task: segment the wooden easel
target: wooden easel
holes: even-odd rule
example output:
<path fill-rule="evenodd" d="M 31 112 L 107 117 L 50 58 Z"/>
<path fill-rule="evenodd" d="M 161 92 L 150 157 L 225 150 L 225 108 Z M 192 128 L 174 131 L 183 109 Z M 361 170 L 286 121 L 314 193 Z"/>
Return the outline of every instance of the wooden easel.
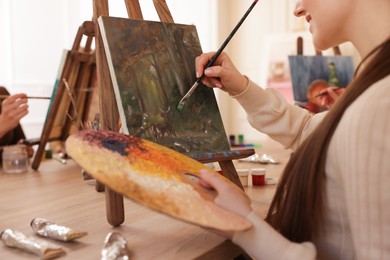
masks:
<path fill-rule="evenodd" d="M 93 34 L 89 30 L 93 24 L 90 22 L 89 26 L 84 25 L 79 27 L 74 43 L 71 50 L 67 52 L 58 87 L 51 105 L 40 139 L 35 141 L 28 142 L 29 145 L 39 144 L 36 154 L 32 163 L 32 169 L 38 170 L 45 148 L 47 142 L 52 141 L 65 141 L 72 131 L 72 126 L 75 122 L 81 124 L 87 120 L 93 89 L 96 85 L 96 76 L 95 55 L 91 47 L 93 39 Z M 81 48 L 81 43 L 83 35 L 87 35 L 85 46 Z M 60 122 L 60 129 L 53 129 L 54 125 L 56 121 Z"/>
<path fill-rule="evenodd" d="M 99 16 L 109 16 L 108 0 L 93 0 L 93 18 L 95 35 L 96 53 L 96 60 L 99 92 L 100 94 L 100 105 L 101 117 L 103 129 L 118 131 L 118 127 L 119 115 L 117 109 L 112 109 L 117 107 L 107 61 L 97 20 Z M 212 162 L 218 162 L 225 176 L 241 188 L 243 188 L 239 179 L 232 160 L 247 157 L 255 153 L 254 149 L 247 149 L 236 151 L 232 155 L 220 154 L 213 154 L 213 157 L 207 156 L 194 158 L 203 163 Z M 124 220 L 123 196 L 105 187 L 107 221 L 114 227 L 121 225 Z M 167 22 L 172 23 L 174 22 L 165 0 L 152 0 L 161 22 Z M 129 18 L 143 20 L 142 14 L 138 0 L 124 0 Z"/>

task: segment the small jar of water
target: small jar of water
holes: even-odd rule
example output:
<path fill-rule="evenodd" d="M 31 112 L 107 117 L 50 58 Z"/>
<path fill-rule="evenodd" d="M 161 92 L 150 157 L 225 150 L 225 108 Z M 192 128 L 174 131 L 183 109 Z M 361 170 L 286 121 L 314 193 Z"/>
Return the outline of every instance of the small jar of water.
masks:
<path fill-rule="evenodd" d="M 25 145 L 19 144 L 17 145 L 7 146 L 3 147 L 2 162 L 3 167 L 3 171 L 6 173 L 22 173 L 27 171 L 28 169 L 28 158 L 27 151 Z"/>

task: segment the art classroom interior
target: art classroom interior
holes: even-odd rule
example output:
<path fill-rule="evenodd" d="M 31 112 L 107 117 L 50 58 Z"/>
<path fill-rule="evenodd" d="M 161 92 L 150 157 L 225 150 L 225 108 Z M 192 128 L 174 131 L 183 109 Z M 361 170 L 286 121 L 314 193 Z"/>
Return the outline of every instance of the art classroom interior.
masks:
<path fill-rule="evenodd" d="M 91 1 L 87 0 L 79 1 L 40 1 L 37 5 L 21 0 L 16 1 L 0 0 L 1 23 L 0 30 L 3 39 L 0 43 L 0 84 L 11 88 L 13 93 L 23 92 L 40 96 L 50 96 L 58 70 L 63 50 L 71 48 L 77 30 L 81 23 L 91 19 L 92 15 Z M 264 1 L 256 7 L 257 11 L 249 16 L 242 27 L 228 45 L 226 49 L 236 62 L 237 66 L 262 86 L 266 86 L 272 66 L 281 61 L 284 65 L 283 70 L 288 78 L 287 56 L 296 53 L 296 37 L 301 36 L 305 38 L 304 52 L 310 55 L 316 54 L 310 42 L 310 36 L 303 20 L 292 17 L 293 1 L 283 0 L 276 1 Z M 249 5 L 250 1 L 239 1 L 230 0 L 222 2 L 217 0 L 184 1 L 168 0 L 167 3 L 176 23 L 191 24 L 196 25 L 202 50 L 206 52 L 216 50 L 221 44 Z M 227 134 L 243 134 L 251 142 L 255 142 L 259 137 L 258 132 L 254 130 L 247 124 L 244 113 L 238 105 L 229 98 L 217 92 L 220 109 Z M 22 120 L 28 138 L 34 138 L 39 137 L 45 117 L 45 112 L 50 102 L 32 100 L 29 115 Z M 127 17 L 126 9 L 122 0 L 110 1 L 110 13 L 114 16 Z M 151 1 L 140 1 L 143 8 L 144 19 L 159 20 Z M 343 53 L 354 56 L 358 60 L 354 51 L 349 45 L 342 46 Z M 18 17 L 23 17 L 31 21 L 27 24 Z M 40 61 L 40 65 L 35 67 L 36 61 Z M 186 11 L 188 7 L 195 12 Z M 52 57 L 46 60 L 42 57 Z"/>
<path fill-rule="evenodd" d="M 44 0 L 36 2 L 24 0 L 0 0 L 0 86 L 6 86 L 10 93 L 24 92 L 29 96 L 51 97 L 64 50 L 71 49 L 78 28 L 85 21 L 91 20 L 93 14 L 92 1 L 56 1 Z M 289 102 L 295 103 L 293 85 L 288 56 L 297 55 L 297 37 L 303 38 L 303 54 L 308 55 L 316 55 L 308 29 L 302 18 L 297 19 L 291 14 L 295 4 L 288 0 L 260 1 L 256 9 L 248 18 L 229 44 L 226 50 L 241 71 L 266 88 L 277 88 Z M 33 217 L 40 217 L 41 212 L 47 213 L 50 217 L 62 219 L 81 231 L 86 225 L 90 228 L 87 236 L 92 238 L 83 243 L 69 245 L 61 242 L 66 252 L 65 258 L 80 257 L 84 259 L 95 259 L 99 257 L 104 237 L 113 229 L 106 221 L 104 197 L 101 193 L 95 192 L 93 180 L 83 179 L 81 171 L 75 163 L 70 160 L 66 161 L 66 167 L 70 167 L 71 174 L 69 182 L 61 184 L 61 192 L 56 192 L 55 184 L 61 182 L 61 178 L 53 174 L 59 172 L 67 173 L 61 162 L 43 160 L 39 170 L 47 179 L 48 187 L 42 187 L 44 194 L 39 194 L 35 191 L 41 184 L 33 181 L 19 180 L 21 187 L 29 191 L 26 195 L 37 198 L 30 201 L 35 208 L 28 216 L 16 217 L 14 221 L 8 222 L 23 229 L 22 221 L 26 222 Z M 221 254 L 218 259 L 232 255 L 242 255 L 240 249 L 221 238 L 185 223 L 178 222 L 162 215 L 154 216 L 150 210 L 125 200 L 126 223 L 118 229 L 122 233 L 133 232 L 131 243 L 138 249 L 144 245 L 141 239 L 150 239 L 150 243 L 160 244 L 154 247 L 155 252 L 135 252 L 133 256 L 138 259 L 152 259 L 160 254 L 165 254 L 168 259 L 176 259 L 177 255 L 182 259 L 210 259 L 215 254 Z M 252 1 L 218 0 L 166 0 L 167 4 L 176 23 L 196 26 L 201 48 L 205 52 L 217 49 L 246 10 Z M 277 179 L 290 153 L 264 135 L 253 129 L 247 121 L 244 110 L 226 94 L 221 92 L 214 92 L 227 138 L 234 136 L 236 143 L 253 145 L 259 154 L 271 156 L 267 158 L 259 158 L 269 162 L 261 167 L 267 172 L 270 184 Z M 50 100 L 39 100 L 29 99 L 29 114 L 20 121 L 27 139 L 40 138 L 50 104 Z M 270 185 L 260 189 L 246 189 L 249 194 L 260 194 L 263 200 L 254 201 L 259 213 L 265 214 L 264 200 L 269 201 L 274 193 L 274 186 Z M 152 1 L 139 1 L 145 20 L 159 21 Z M 126 8 L 122 0 L 109 1 L 110 16 L 127 17 Z M 350 45 L 341 45 L 341 54 L 349 57 L 350 66 L 354 66 L 360 59 Z M 30 254 L 10 252 L 6 248 L 0 247 L 0 259 L 3 253 L 16 259 L 31 259 Z M 72 221 L 73 215 L 79 211 L 72 209 L 72 198 L 79 201 L 83 210 L 91 214 L 81 214 L 78 221 Z M 57 200 L 65 204 L 64 218 L 60 218 L 61 212 L 50 214 L 47 207 L 55 207 Z M 234 161 L 238 173 L 240 169 L 257 168 L 248 160 Z M 127 222 L 135 221 L 147 215 L 138 227 L 126 226 Z M 23 199 L 10 187 L 3 187 L 9 194 L 17 199 Z M 152 227 L 154 231 L 137 238 L 137 232 Z M 178 233 L 183 231 L 184 237 L 172 235 L 172 231 Z M 254 185 L 254 179 L 250 179 L 245 187 Z M 327 50 L 322 55 L 333 55 L 333 50 Z M 76 198 L 75 189 L 82 198 Z M 21 207 L 31 207 L 27 202 Z M 159 229 L 159 223 L 164 223 L 164 227 Z M 233 252 L 225 251 L 226 247 Z"/>

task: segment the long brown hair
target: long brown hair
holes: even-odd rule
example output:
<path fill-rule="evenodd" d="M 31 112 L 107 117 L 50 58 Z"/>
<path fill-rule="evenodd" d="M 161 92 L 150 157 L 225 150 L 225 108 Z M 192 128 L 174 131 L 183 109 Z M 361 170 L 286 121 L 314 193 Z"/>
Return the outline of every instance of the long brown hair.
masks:
<path fill-rule="evenodd" d="M 325 164 L 328 147 L 333 134 L 344 112 L 350 105 L 354 101 L 366 90 L 373 84 L 390 74 L 390 38 L 373 50 L 359 65 L 363 64 L 369 58 L 370 60 L 363 70 L 354 76 L 353 80 L 345 92 L 334 105 L 323 119 L 321 123 L 306 139 L 294 153 L 285 168 L 269 210 L 266 220 L 277 230 L 283 235 L 289 239 L 296 242 L 311 241 L 321 230 L 321 225 L 323 220 L 324 204 Z M 355 70 L 359 71 L 360 66 Z"/>

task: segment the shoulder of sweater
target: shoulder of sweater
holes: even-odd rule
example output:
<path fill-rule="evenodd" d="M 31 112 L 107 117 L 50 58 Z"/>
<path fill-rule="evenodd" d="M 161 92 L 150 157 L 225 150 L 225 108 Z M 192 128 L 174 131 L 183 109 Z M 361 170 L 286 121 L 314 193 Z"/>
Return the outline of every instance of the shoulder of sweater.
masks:
<path fill-rule="evenodd" d="M 390 75 L 376 82 L 360 95 L 350 107 L 355 108 L 361 107 L 360 108 L 367 112 L 371 111 L 374 112 L 378 112 L 377 109 L 379 107 L 387 108 L 390 104 L 390 97 L 389 93 L 390 81 Z"/>

